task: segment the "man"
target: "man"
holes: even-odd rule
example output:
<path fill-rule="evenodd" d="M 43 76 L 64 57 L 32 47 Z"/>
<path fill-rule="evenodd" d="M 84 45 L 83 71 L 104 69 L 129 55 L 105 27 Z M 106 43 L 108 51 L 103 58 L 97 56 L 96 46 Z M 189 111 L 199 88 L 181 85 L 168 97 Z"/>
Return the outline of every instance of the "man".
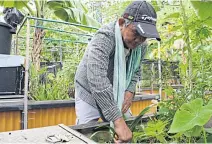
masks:
<path fill-rule="evenodd" d="M 77 124 L 83 124 L 96 121 L 101 117 L 103 120 L 113 122 L 116 133 L 120 142 L 128 142 L 132 137 L 132 133 L 126 124 L 122 116 L 124 114 L 129 113 L 129 109 L 132 103 L 135 91 L 135 87 L 139 76 L 140 76 L 140 63 L 146 51 L 146 46 L 144 43 L 147 38 L 155 38 L 161 40 L 156 29 L 156 20 L 157 16 L 153 7 L 145 1 L 135 1 L 128 6 L 124 12 L 123 17 L 119 18 L 117 21 L 103 27 L 97 32 L 89 43 L 83 58 L 78 67 L 75 78 L 75 104 L 77 119 Z M 125 86 L 125 83 L 128 83 L 124 92 L 120 97 L 119 93 L 118 99 L 123 98 L 121 109 L 118 103 L 116 97 L 114 99 L 115 91 L 120 93 L 119 88 Z M 139 68 L 133 68 L 129 83 L 125 79 L 129 75 L 125 73 L 130 71 L 131 67 L 134 67 L 135 63 L 129 68 L 130 63 L 139 59 Z M 139 57 L 132 57 L 135 52 L 139 53 Z M 119 59 L 119 58 L 123 59 L 124 63 L 123 65 Z M 118 81 L 114 85 L 114 78 Z M 120 75 L 125 78 L 116 78 Z M 122 53 L 117 53 L 117 51 L 125 51 Z M 124 69 L 124 73 L 121 72 L 120 69 Z M 120 82 L 123 81 L 123 84 Z"/>

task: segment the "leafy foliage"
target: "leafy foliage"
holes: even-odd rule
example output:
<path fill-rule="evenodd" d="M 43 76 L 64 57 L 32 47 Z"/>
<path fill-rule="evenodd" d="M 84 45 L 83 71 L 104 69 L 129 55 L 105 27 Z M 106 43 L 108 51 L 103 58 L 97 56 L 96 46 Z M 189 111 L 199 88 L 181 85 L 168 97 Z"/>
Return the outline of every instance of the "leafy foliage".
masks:
<path fill-rule="evenodd" d="M 141 120 L 141 119 L 145 113 L 147 113 L 153 105 L 151 105 L 143 109 L 135 119 L 134 121 L 133 119 L 133 121 L 130 125 L 129 127 L 131 131 L 134 131 L 135 128 Z"/>
<path fill-rule="evenodd" d="M 134 132 L 133 134 L 134 138 L 133 136 L 133 142 L 140 143 L 149 141 L 150 143 L 154 143 L 161 142 L 159 143 L 164 143 L 168 142 L 166 140 L 167 135 L 165 129 L 166 129 L 167 121 L 155 120 L 150 120 L 151 121 L 147 122 L 147 125 L 143 128 L 144 129 L 137 132 Z"/>
<path fill-rule="evenodd" d="M 94 133 L 90 136 L 90 140 L 91 139 L 96 142 L 101 143 L 111 143 L 113 141 L 113 137 L 112 133 L 111 133 L 107 131 L 98 131 Z"/>
<path fill-rule="evenodd" d="M 20 10 L 21 10 L 25 11 L 23 9 L 27 10 L 27 14 L 29 13 L 30 15 L 38 17 L 42 17 L 47 18 L 48 16 L 48 10 L 45 10 L 49 8 L 52 9 L 54 14 L 59 18 L 63 20 L 68 22 L 81 24 L 86 25 L 91 27 L 95 27 L 99 28 L 100 26 L 100 24 L 94 19 L 87 14 L 88 11 L 85 5 L 84 5 L 79 1 L 74 1 L 68 0 L 70 1 L 64 0 L 65 1 L 47 0 L 49 1 L 43 0 L 42 1 L 36 0 L 26 0 L 28 1 L 22 0 L 18 1 L 14 0 L 9 0 L 11 1 L 2 0 L 4 1 L 0 1 L 0 6 L 9 7 L 15 7 Z M 92 31 L 93 30 L 88 28 L 84 30 L 88 30 Z"/>
<path fill-rule="evenodd" d="M 195 12 L 196 10 L 198 16 L 203 20 L 206 21 L 204 22 L 210 26 L 212 26 L 212 16 L 209 10 L 210 9 L 212 8 L 212 2 L 210 1 L 191 1 L 191 3 L 195 9 Z"/>
<path fill-rule="evenodd" d="M 92 134 L 90 138 L 95 141 L 99 143 L 108 142 L 106 143 L 111 142 L 113 142 L 113 138 L 116 138 L 117 135 L 116 134 L 114 128 L 108 126 L 104 127 L 106 126 L 102 127 L 99 127 L 95 130 L 99 130 L 97 131 L 96 132 Z M 142 118 L 144 115 L 145 114 L 150 110 L 150 108 L 154 106 L 155 105 L 151 105 L 143 109 L 140 113 L 131 123 L 131 124 L 128 125 L 131 131 L 134 131 L 135 129 L 142 120 Z M 100 130 L 104 128 L 105 128 L 109 129 L 106 131 Z"/>
<path fill-rule="evenodd" d="M 45 68 L 38 72 L 32 67 L 34 66 L 31 67 L 30 76 L 31 77 L 30 82 L 30 94 L 33 99 L 38 100 L 55 100 L 68 99 L 70 98 L 69 94 L 69 90 L 72 89 L 74 89 L 74 77 L 75 69 L 66 65 L 62 70 L 58 72 L 56 76 L 53 74 L 52 73 L 48 73 L 46 69 Z"/>
<path fill-rule="evenodd" d="M 6 0 L 1 0 L 0 3 L 1 6 L 6 7 L 17 7 L 15 8 L 20 9 L 26 6 L 29 1 L 27 0 L 19 0 L 21 1 L 13 0 L 8 1 Z"/>
<path fill-rule="evenodd" d="M 129 5 L 131 1 L 104 1 L 106 2 L 102 2 L 103 7 L 101 9 L 102 16 L 103 18 L 103 22 L 104 24 L 108 23 L 112 21 L 114 21 L 122 15 L 125 8 Z"/>
<path fill-rule="evenodd" d="M 170 129 L 169 132 L 170 133 L 184 132 L 193 128 L 196 126 L 202 126 L 208 122 L 212 115 L 212 99 L 208 104 L 208 105 L 203 106 L 203 100 L 199 98 L 196 99 L 188 103 L 183 104 L 179 110 L 176 113 L 174 118 Z"/>
<path fill-rule="evenodd" d="M 59 1 L 51 0 L 47 2 L 49 3 L 48 4 L 49 8 L 53 10 L 56 16 L 65 21 L 75 23 L 81 24 L 89 26 L 91 26 L 99 28 L 100 26 L 100 24 L 95 20 L 91 17 L 87 15 L 86 16 L 87 10 L 83 4 L 79 1 Z"/>

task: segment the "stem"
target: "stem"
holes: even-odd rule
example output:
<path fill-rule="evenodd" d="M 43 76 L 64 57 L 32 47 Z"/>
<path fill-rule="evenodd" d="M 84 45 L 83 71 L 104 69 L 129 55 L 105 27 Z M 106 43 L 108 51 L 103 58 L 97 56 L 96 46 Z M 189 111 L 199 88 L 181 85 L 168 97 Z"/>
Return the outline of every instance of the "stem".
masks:
<path fill-rule="evenodd" d="M 183 18 L 183 24 L 185 39 L 185 41 L 187 45 L 188 55 L 187 54 L 188 60 L 188 65 L 189 63 L 188 72 L 188 85 L 191 93 L 193 85 L 192 82 L 192 51 L 190 43 L 189 27 L 188 26 L 188 18 L 186 14 L 184 4 L 183 6 L 182 0 L 180 0 L 181 9 Z"/>
<path fill-rule="evenodd" d="M 41 9 L 39 0 L 35 0 L 35 2 L 37 13 L 37 17 L 41 17 Z"/>
<path fill-rule="evenodd" d="M 41 13 L 40 11 L 41 15 L 41 18 L 44 18 L 45 6 L 45 5 L 47 1 L 45 0 L 41 0 L 40 3 L 40 7 Z"/>
<path fill-rule="evenodd" d="M 204 138 L 204 143 L 207 143 L 206 133 L 204 127 L 202 127 L 203 134 Z"/>

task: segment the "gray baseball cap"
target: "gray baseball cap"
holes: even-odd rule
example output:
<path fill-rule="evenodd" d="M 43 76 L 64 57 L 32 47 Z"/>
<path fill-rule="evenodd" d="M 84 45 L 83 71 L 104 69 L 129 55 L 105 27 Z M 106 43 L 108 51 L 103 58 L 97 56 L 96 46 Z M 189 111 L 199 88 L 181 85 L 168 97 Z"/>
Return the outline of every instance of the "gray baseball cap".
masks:
<path fill-rule="evenodd" d="M 157 15 L 152 5 L 145 1 L 134 1 L 126 8 L 123 14 L 123 17 L 127 19 L 131 20 L 136 27 L 136 29 L 141 36 L 149 38 L 155 38 L 159 41 L 161 40 L 158 32 L 156 27 Z"/>

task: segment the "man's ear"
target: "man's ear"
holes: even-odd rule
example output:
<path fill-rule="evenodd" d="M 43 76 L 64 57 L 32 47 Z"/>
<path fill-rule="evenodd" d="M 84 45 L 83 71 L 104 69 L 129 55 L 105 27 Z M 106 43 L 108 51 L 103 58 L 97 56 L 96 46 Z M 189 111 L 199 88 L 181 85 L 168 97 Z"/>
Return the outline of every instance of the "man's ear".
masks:
<path fill-rule="evenodd" d="M 122 28 L 125 22 L 124 18 L 119 18 L 118 20 L 120 28 L 121 26 Z"/>

